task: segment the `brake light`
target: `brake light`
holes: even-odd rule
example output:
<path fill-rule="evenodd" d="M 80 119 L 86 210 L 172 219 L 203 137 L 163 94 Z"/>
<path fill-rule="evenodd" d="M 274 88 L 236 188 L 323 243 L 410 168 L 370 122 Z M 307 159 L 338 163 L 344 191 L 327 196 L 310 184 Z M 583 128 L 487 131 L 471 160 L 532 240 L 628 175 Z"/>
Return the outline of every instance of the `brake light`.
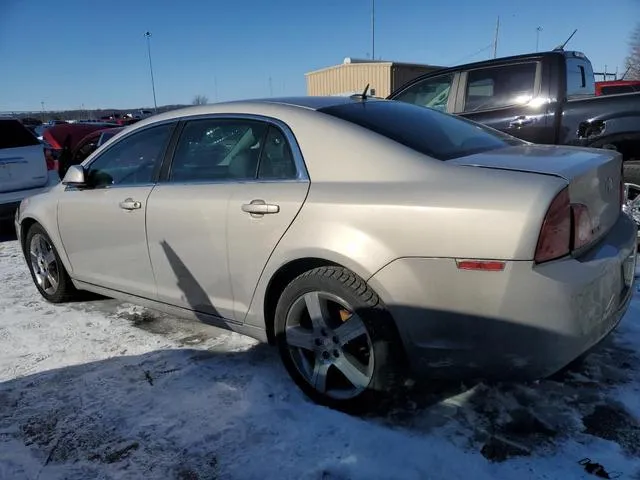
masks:
<path fill-rule="evenodd" d="M 57 156 L 53 149 L 49 148 L 45 148 L 44 151 L 45 162 L 46 162 L 48 172 L 49 171 L 54 170 L 58 171 L 58 165 Z"/>
<path fill-rule="evenodd" d="M 580 204 L 571 204 L 572 217 L 573 221 L 573 250 L 584 246 L 590 243 L 593 238 L 592 224 L 590 215 L 587 206 Z"/>
<path fill-rule="evenodd" d="M 569 197 L 568 187 L 565 187 L 554 199 L 551 204 L 544 219 L 540 233 L 534 257 L 535 263 L 540 263 L 552 260 L 566 255 L 570 253 L 571 236 L 571 207 Z"/>

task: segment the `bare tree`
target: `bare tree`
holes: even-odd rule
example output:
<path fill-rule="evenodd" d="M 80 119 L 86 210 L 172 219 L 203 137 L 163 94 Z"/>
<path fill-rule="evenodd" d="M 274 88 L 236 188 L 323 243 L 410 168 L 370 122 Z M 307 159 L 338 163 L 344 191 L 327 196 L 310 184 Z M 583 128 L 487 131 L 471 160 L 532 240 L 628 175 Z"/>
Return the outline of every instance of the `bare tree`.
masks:
<path fill-rule="evenodd" d="M 207 97 L 204 95 L 198 94 L 193 98 L 192 103 L 194 105 L 203 105 L 208 103 L 208 97 Z"/>
<path fill-rule="evenodd" d="M 638 23 L 633 31 L 629 44 L 630 51 L 626 59 L 626 64 L 625 69 L 629 69 L 624 80 L 640 80 L 640 23 Z"/>

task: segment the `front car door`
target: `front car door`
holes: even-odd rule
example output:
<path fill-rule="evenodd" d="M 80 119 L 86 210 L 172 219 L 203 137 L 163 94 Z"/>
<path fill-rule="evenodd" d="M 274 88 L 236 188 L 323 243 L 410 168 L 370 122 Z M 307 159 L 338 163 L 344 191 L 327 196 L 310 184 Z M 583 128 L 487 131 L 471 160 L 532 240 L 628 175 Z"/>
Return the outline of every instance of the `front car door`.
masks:
<path fill-rule="evenodd" d="M 145 222 L 147 199 L 154 186 L 166 148 L 175 127 L 175 123 L 166 123 L 137 130 L 119 140 L 85 166 L 88 188 L 67 188 L 58 203 L 58 224 L 64 248 L 70 260 L 74 278 L 87 283 L 151 299 L 155 298 L 156 288 L 148 252 Z"/>
<path fill-rule="evenodd" d="M 502 131 L 522 139 L 536 143 L 543 143 L 555 137 L 550 130 L 554 124 L 553 119 L 549 117 L 549 106 L 547 101 L 542 100 L 541 93 L 542 63 L 536 60 L 528 60 L 523 62 L 477 68 L 462 72 L 454 113 Z"/>

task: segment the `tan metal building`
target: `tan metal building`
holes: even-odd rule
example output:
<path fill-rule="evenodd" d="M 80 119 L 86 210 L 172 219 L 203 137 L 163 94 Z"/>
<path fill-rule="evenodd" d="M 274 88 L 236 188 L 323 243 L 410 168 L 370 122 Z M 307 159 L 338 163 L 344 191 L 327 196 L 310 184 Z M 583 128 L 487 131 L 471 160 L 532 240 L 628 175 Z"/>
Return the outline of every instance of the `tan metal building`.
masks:
<path fill-rule="evenodd" d="M 368 83 L 370 87 L 370 94 L 379 97 L 386 97 L 393 91 L 418 76 L 434 71 L 443 67 L 430 65 L 377 60 L 366 60 L 347 57 L 341 64 L 306 73 L 307 94 L 312 96 L 327 95 L 345 96 L 362 92 Z"/>

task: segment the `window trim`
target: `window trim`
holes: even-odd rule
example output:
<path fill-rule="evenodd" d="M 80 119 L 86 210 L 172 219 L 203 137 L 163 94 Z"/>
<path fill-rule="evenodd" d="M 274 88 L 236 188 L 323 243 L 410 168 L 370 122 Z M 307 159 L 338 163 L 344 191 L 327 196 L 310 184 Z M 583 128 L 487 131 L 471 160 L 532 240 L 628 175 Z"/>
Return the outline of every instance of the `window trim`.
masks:
<path fill-rule="evenodd" d="M 292 130 L 285 122 L 272 117 L 256 114 L 230 113 L 210 113 L 185 116 L 180 118 L 180 124 L 174 132 L 174 139 L 167 150 L 164 163 L 157 181 L 158 185 L 197 185 L 220 184 L 246 184 L 279 183 L 309 183 L 310 179 L 303 156 L 296 138 Z M 174 182 L 169 179 L 169 175 L 180 136 L 187 122 L 194 120 L 229 120 L 234 121 L 241 120 L 262 122 L 266 124 L 267 132 L 269 127 L 274 127 L 279 129 L 288 143 L 293 157 L 296 173 L 295 178 L 285 179 L 262 179 L 258 178 L 250 179 L 236 179 L 232 178 L 215 180 L 197 180 Z"/>
<path fill-rule="evenodd" d="M 479 67 L 466 70 L 461 73 L 458 91 L 458 96 L 455 107 L 454 113 L 458 114 L 471 115 L 478 113 L 497 111 L 510 108 L 521 107 L 526 107 L 526 104 L 513 104 L 505 105 L 467 112 L 464 110 L 466 102 L 466 95 L 468 83 L 468 74 L 474 71 L 510 67 L 516 65 L 531 64 L 535 64 L 534 81 L 532 94 L 533 98 L 540 96 L 542 80 L 542 62 L 537 59 L 528 59 L 526 60 Z"/>
<path fill-rule="evenodd" d="M 167 125 L 172 127 L 169 132 L 168 139 L 165 145 L 159 156 L 159 161 L 154 170 L 151 182 L 139 183 L 127 183 L 101 186 L 93 188 L 82 188 L 66 185 L 65 191 L 74 190 L 101 190 L 122 188 L 143 187 L 147 187 L 154 186 L 158 181 L 159 175 L 166 160 L 166 156 L 176 134 L 179 119 L 173 118 L 171 119 L 155 122 L 135 129 L 122 135 L 104 149 L 100 146 L 93 153 L 78 165 L 84 168 L 86 174 L 88 174 L 92 164 L 106 154 L 113 148 L 134 135 L 142 133 L 152 128 Z"/>

